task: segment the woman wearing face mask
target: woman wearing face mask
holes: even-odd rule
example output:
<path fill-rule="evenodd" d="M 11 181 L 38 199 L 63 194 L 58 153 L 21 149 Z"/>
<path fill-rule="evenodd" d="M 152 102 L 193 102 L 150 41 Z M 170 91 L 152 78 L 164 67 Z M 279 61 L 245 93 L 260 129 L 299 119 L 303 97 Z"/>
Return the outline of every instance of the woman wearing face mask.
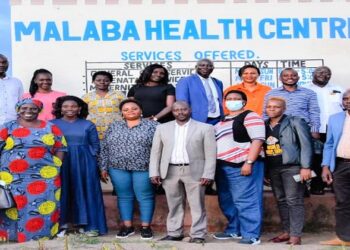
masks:
<path fill-rule="evenodd" d="M 0 180 L 4 181 L 9 187 L 16 203 L 16 207 L 4 210 L 0 210 L 0 236 L 10 241 L 22 242 L 32 240 L 36 240 L 47 237 L 52 238 L 57 234 L 59 225 L 58 221 L 60 204 L 59 202 L 61 189 L 60 174 L 61 166 L 63 157 L 66 150 L 66 142 L 59 128 L 51 123 L 42 121 L 37 119 L 39 113 L 43 106 L 40 101 L 28 98 L 22 100 L 17 103 L 16 108 L 18 115 L 18 119 L 6 123 L 0 126 L 0 151 L 1 155 L 0 174 Z"/>
<path fill-rule="evenodd" d="M 229 111 L 228 115 L 222 121 L 215 125 L 217 145 L 217 166 L 216 181 L 220 208 L 228 220 L 226 231 L 214 234 L 214 238 L 221 240 L 230 239 L 240 239 L 239 243 L 255 245 L 260 244 L 261 212 L 260 204 L 261 190 L 260 186 L 263 180 L 263 176 L 259 175 L 257 167 L 254 163 L 260 154 L 265 137 L 265 129 L 264 122 L 257 113 L 248 110 L 244 110 L 247 100 L 247 96 L 242 92 L 237 90 L 232 90 L 227 93 L 224 98 L 226 107 Z"/>
<path fill-rule="evenodd" d="M 51 72 L 45 69 L 39 69 L 35 71 L 32 78 L 29 89 L 29 93 L 25 93 L 22 98 L 34 98 L 41 101 L 43 104 L 43 108 L 38 117 L 39 120 L 47 121 L 53 119 L 54 117 L 52 114 L 53 106 L 57 98 L 66 95 L 66 93 L 58 91 L 52 90 L 52 84 L 53 80 Z"/>

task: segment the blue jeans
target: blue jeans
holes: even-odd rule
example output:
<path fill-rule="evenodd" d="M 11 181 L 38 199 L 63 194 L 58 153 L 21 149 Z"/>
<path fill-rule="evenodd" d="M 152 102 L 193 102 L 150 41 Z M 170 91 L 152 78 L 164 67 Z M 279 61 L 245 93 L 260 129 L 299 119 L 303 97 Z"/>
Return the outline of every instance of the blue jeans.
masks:
<path fill-rule="evenodd" d="M 217 168 L 216 177 L 216 181 L 220 208 L 228 220 L 228 224 L 225 233 L 231 233 L 240 234 L 244 239 L 259 238 L 260 234 L 262 218 L 261 213 L 261 198 L 260 191 L 258 187 L 261 180 L 259 175 L 260 169 L 254 166 L 252 169 L 252 174 L 248 176 L 241 176 L 241 168 L 235 168 L 225 165 L 219 165 Z"/>
<path fill-rule="evenodd" d="M 132 221 L 133 217 L 134 203 L 135 195 L 139 205 L 141 222 L 146 223 L 151 223 L 154 211 L 155 203 L 155 199 L 154 190 L 152 185 L 149 179 L 149 171 L 130 171 L 117 169 L 113 168 L 109 168 L 109 174 L 111 178 L 112 183 L 117 194 L 118 200 L 118 207 L 122 221 Z"/>

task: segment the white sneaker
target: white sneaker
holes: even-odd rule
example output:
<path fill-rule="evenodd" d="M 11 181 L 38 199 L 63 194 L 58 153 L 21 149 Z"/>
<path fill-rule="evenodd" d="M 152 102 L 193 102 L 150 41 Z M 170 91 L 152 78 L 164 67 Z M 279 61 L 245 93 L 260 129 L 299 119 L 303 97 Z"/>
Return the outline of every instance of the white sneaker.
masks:
<path fill-rule="evenodd" d="M 58 238 L 62 238 L 65 237 L 66 233 L 66 231 L 68 230 L 64 229 L 60 231 L 57 235 Z"/>

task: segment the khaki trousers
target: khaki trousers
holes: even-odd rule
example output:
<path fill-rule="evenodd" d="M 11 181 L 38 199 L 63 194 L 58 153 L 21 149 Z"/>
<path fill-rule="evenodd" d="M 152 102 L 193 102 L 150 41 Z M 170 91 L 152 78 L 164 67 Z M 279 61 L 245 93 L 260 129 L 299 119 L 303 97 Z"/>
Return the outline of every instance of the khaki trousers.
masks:
<path fill-rule="evenodd" d="M 176 237 L 183 235 L 183 225 L 186 200 L 186 196 L 190 207 L 192 222 L 190 233 L 190 238 L 205 238 L 207 231 L 207 220 L 205 208 L 205 186 L 200 185 L 200 181 L 192 178 L 190 174 L 190 166 L 169 166 L 167 177 L 166 179 L 162 180 L 163 187 L 165 191 L 169 209 L 169 213 L 167 217 L 167 227 L 168 235 Z"/>

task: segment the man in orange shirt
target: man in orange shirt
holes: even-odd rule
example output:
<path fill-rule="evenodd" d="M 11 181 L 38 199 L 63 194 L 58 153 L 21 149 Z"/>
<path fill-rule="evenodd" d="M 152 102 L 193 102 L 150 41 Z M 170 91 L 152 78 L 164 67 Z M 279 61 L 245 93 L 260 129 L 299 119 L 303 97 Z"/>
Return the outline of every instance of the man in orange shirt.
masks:
<path fill-rule="evenodd" d="M 251 110 L 257 113 L 261 116 L 263 112 L 264 98 L 266 93 L 271 90 L 271 87 L 258 83 L 257 80 L 260 74 L 260 69 L 253 65 L 245 65 L 239 69 L 238 73 L 241 79 L 242 79 L 242 83 L 234 85 L 229 87 L 224 91 L 224 95 L 232 90 L 239 90 L 245 93 L 248 97 L 248 101 L 245 107 L 246 110 Z M 228 111 L 223 104 L 224 109 L 224 113 L 227 115 Z"/>

